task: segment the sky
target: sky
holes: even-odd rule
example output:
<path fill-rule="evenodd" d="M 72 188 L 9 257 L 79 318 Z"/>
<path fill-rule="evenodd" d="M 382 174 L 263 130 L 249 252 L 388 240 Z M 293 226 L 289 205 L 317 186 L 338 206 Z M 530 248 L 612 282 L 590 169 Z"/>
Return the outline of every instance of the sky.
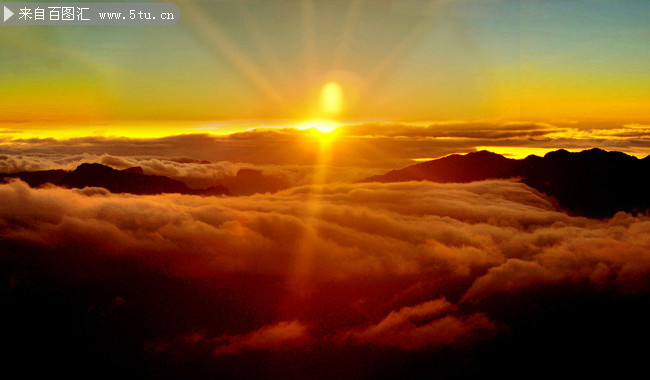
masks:
<path fill-rule="evenodd" d="M 55 137 L 83 134 L 97 134 L 139 137 L 178 134 L 218 123 L 217 132 L 228 133 L 239 129 L 267 125 L 295 125 L 314 120 L 330 119 L 342 123 L 471 120 L 548 122 L 582 122 L 586 127 L 650 122 L 650 39 L 649 34 L 650 2 L 629 0 L 510 1 L 506 0 L 302 1 L 178 1 L 182 19 L 174 26 L 16 26 L 0 28 L 0 63 L 0 121 L 5 129 Z M 338 85 L 340 105 L 335 113 L 324 110 L 321 96 L 327 83 Z"/>
<path fill-rule="evenodd" d="M 614 199 L 614 193 L 643 198 L 650 153 L 650 1 L 618 0 L 240 0 L 177 0 L 182 19 L 174 26 L 0 26 L 0 306 L 0 332 L 10 368 L 30 359 L 35 365 L 16 368 L 24 373 L 45 371 L 87 378 L 89 374 L 163 378 L 454 378 L 497 373 L 502 377 L 573 371 L 582 378 L 610 370 L 618 378 L 643 371 L 650 334 L 650 213 Z M 595 150 L 580 156 L 558 153 L 520 167 L 542 167 L 533 180 L 502 178 L 463 183 L 369 182 L 364 179 L 431 159 L 486 150 L 517 159 L 561 149 L 577 152 L 593 148 L 624 152 L 638 159 Z M 585 199 L 602 199 L 621 208 L 601 219 L 564 208 L 563 196 L 543 193 L 558 188 L 574 200 L 582 197 L 558 175 L 572 170 L 576 177 L 607 186 L 589 186 Z M 477 172 L 484 162 L 499 162 L 508 174 L 513 163 L 485 153 L 442 160 L 458 171 Z M 199 196 L 197 191 L 144 195 L 109 192 L 111 187 L 146 194 L 176 181 L 196 190 L 224 185 L 231 195 Z M 624 179 L 631 189 L 601 174 L 620 168 L 639 175 Z M 62 179 L 36 186 L 44 176 Z M 52 169 L 57 172 L 17 174 Z"/>

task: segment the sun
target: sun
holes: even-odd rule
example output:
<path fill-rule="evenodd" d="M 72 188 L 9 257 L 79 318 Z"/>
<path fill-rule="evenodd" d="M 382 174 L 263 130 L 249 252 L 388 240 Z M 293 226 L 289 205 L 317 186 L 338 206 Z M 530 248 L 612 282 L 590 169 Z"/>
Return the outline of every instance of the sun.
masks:
<path fill-rule="evenodd" d="M 311 127 L 316 129 L 317 130 L 322 133 L 331 133 L 335 131 L 339 125 L 337 123 L 329 121 L 316 121 L 310 123 Z"/>
<path fill-rule="evenodd" d="M 318 111 L 311 115 L 316 117 L 311 120 L 300 123 L 299 129 L 310 129 L 314 131 L 319 135 L 330 135 L 341 125 L 337 120 L 337 116 L 342 112 L 343 104 L 343 88 L 336 82 L 327 82 L 321 88 L 319 101 L 321 102 Z M 326 136 L 318 136 L 322 138 Z"/>
<path fill-rule="evenodd" d="M 334 132 L 340 125 L 339 123 L 329 120 L 310 120 L 312 121 L 307 121 L 300 124 L 299 129 L 312 129 L 316 131 L 320 134 L 330 134 Z"/>

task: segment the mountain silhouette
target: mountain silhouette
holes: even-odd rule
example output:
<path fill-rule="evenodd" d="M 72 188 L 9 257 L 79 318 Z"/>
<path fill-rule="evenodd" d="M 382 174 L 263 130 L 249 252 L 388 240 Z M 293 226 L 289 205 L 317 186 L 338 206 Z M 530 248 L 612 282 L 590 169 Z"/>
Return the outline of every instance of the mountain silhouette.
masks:
<path fill-rule="evenodd" d="M 9 174 L 0 173 L 0 181 L 5 181 L 10 178 L 18 178 L 30 185 L 32 187 L 38 187 L 47 183 L 54 184 L 60 183 L 68 172 L 65 170 L 57 169 L 55 170 L 29 171 L 18 172 Z"/>
<path fill-rule="evenodd" d="M 520 160 L 507 158 L 497 154 L 486 151 L 475 152 L 464 155 L 452 155 L 442 158 L 417 164 L 366 179 L 361 182 L 396 182 L 425 180 L 443 183 L 460 183 L 490 179 L 518 178 L 522 182 L 555 199 L 563 209 L 572 214 L 598 218 L 611 217 L 618 211 L 635 212 L 647 212 L 650 206 L 650 156 L 640 160 L 620 152 L 610 152 L 595 148 L 577 153 L 560 150 L 551 152 L 542 157 L 532 155 Z"/>
<path fill-rule="evenodd" d="M 11 173 L 13 174 L 0 174 L 0 179 L 19 178 L 34 188 L 48 183 L 68 188 L 101 187 L 115 193 L 126 193 L 142 195 L 147 195 L 167 193 L 174 193 L 198 195 L 230 195 L 230 191 L 225 187 L 220 185 L 202 189 L 190 189 L 185 183 L 164 176 L 150 175 L 145 175 L 140 167 L 117 170 L 105 165 L 94 163 L 85 163 L 80 165 L 74 171 L 57 170 Z"/>
<path fill-rule="evenodd" d="M 274 193 L 292 186 L 290 182 L 278 176 L 264 174 L 261 170 L 243 168 L 238 170 L 237 174 L 222 181 L 221 184 L 230 190 L 234 195 L 249 195 L 257 193 Z"/>

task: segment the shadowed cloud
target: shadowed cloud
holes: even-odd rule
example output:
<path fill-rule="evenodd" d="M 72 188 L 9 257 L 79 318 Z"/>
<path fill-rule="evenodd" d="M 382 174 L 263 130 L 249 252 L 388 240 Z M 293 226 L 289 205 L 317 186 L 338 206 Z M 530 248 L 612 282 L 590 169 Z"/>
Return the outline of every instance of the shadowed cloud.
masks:
<path fill-rule="evenodd" d="M 550 200 L 524 184 L 509 179 L 456 184 L 439 184 L 427 182 L 337 184 L 297 187 L 272 194 L 221 198 L 174 194 L 139 196 L 110 193 L 102 189 L 31 188 L 19 180 L 0 185 L 0 233 L 5 271 L 3 296 L 10 303 L 14 329 L 10 341 L 32 334 L 26 324 L 49 326 L 39 315 L 30 313 L 40 282 L 47 281 L 49 289 L 60 289 L 64 302 L 94 306 L 95 313 L 83 312 L 85 320 L 99 312 L 105 322 L 70 328 L 103 332 L 107 323 L 118 323 L 121 330 L 112 339 L 130 344 L 128 348 L 163 368 L 173 365 L 185 366 L 195 360 L 227 370 L 221 356 L 234 366 L 253 360 L 258 371 L 265 355 L 305 355 L 305 364 L 324 354 L 333 361 L 352 349 L 358 364 L 374 363 L 395 350 L 386 364 L 401 360 L 400 351 L 463 350 L 508 339 L 510 327 L 518 331 L 522 318 L 516 316 L 534 306 L 568 302 L 578 305 L 595 296 L 629 299 L 646 295 L 650 290 L 650 221 L 647 216 L 621 213 L 606 221 L 574 217 L 558 211 Z M 124 300 L 119 309 L 101 306 L 117 296 Z M 94 344 L 115 353 L 101 333 Z M 574 324 L 548 326 L 551 331 L 566 333 Z M 510 297 L 523 297 L 524 301 L 508 304 Z M 75 315 L 89 306 L 69 309 Z M 317 198 L 318 209 L 308 207 Z M 101 292 L 92 291 L 99 281 Z M 119 320 L 120 312 L 130 316 Z"/>

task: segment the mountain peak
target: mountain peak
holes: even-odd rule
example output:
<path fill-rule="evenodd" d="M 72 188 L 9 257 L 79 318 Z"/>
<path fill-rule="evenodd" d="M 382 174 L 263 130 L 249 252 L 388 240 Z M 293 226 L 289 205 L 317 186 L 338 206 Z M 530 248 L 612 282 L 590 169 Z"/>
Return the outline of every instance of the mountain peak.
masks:
<path fill-rule="evenodd" d="M 570 152 L 564 149 L 550 152 L 544 156 L 545 159 L 558 160 L 563 160 L 570 159 L 574 160 L 578 159 L 589 160 L 637 160 L 636 157 L 617 151 L 608 151 L 598 148 L 593 148 L 577 152 Z"/>
<path fill-rule="evenodd" d="M 83 163 L 78 166 L 77 167 L 73 172 L 99 171 L 108 172 L 115 170 L 111 167 L 98 163 Z"/>
<path fill-rule="evenodd" d="M 624 153 L 593 148 L 589 150 L 573 153 L 563 149 L 547 153 L 544 157 L 530 156 L 521 160 L 509 159 L 497 154 L 487 151 L 474 152 L 463 155 L 452 155 L 442 158 L 413 165 L 381 175 L 368 178 L 364 182 L 397 182 L 419 180 L 427 180 L 435 182 L 455 182 L 459 183 L 495 179 L 517 178 L 526 184 L 557 199 L 562 207 L 573 213 L 593 217 L 608 217 L 619 211 L 635 212 L 650 209 L 650 197 L 647 193 L 647 189 L 650 185 L 650 158 L 640 160 Z"/>
<path fill-rule="evenodd" d="M 503 159 L 508 159 L 502 155 L 486 150 L 479 150 L 481 151 L 470 152 L 464 155 L 459 155 L 462 156 L 469 157 L 484 158 L 488 157 L 492 158 Z"/>
<path fill-rule="evenodd" d="M 139 166 L 134 166 L 136 167 L 131 167 L 121 170 L 124 172 L 126 172 L 138 174 L 144 174 L 144 172 L 143 168 Z"/>
<path fill-rule="evenodd" d="M 175 193 L 199 195 L 230 195 L 229 189 L 220 185 L 204 189 L 191 189 L 183 182 L 163 176 L 151 175 L 145 175 L 141 167 L 134 167 L 123 170 L 118 170 L 100 163 L 82 163 L 72 171 L 58 170 L 53 170 L 15 173 L 11 174 L 0 174 L 0 179 L 11 178 L 19 178 L 32 186 L 40 186 L 47 183 L 69 188 L 102 187 L 114 193 L 149 194 Z"/>
<path fill-rule="evenodd" d="M 544 155 L 545 160 L 546 159 L 565 159 L 571 155 L 572 154 L 568 151 L 564 149 L 560 149 L 558 150 L 549 152 Z"/>

